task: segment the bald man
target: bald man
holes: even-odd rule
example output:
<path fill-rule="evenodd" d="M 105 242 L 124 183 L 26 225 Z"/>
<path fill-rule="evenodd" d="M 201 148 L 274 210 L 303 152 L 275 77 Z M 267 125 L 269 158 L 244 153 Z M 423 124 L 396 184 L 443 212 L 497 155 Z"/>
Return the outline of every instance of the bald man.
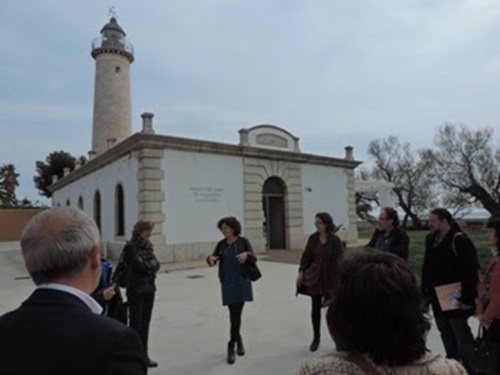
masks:
<path fill-rule="evenodd" d="M 147 373 L 145 350 L 135 332 L 121 323 L 101 315 L 102 307 L 89 296 L 97 286 L 100 275 L 100 252 L 99 231 L 94 221 L 80 210 L 72 208 L 53 208 L 40 213 L 33 218 L 24 230 L 21 241 L 22 252 L 27 269 L 37 287 L 33 293 L 19 308 L 0 317 L 0 373 L 9 375 L 26 374 L 74 375 L 103 374 L 143 375 Z"/>

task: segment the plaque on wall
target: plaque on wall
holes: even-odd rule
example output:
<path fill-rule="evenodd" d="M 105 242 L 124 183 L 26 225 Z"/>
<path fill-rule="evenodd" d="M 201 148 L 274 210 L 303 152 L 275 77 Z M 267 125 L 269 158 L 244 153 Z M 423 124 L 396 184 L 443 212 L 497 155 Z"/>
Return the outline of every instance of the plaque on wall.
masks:
<path fill-rule="evenodd" d="M 273 134 L 260 134 L 256 136 L 256 143 L 262 145 L 276 147 L 284 148 L 288 148 L 288 140 L 280 136 Z"/>

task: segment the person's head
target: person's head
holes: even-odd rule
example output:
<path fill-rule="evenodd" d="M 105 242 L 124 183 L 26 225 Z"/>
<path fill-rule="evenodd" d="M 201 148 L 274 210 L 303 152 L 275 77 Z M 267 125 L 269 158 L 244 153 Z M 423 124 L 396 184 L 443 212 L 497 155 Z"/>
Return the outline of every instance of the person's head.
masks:
<path fill-rule="evenodd" d="M 149 240 L 150 237 L 154 228 L 154 223 L 151 221 L 144 220 L 140 220 L 135 223 L 135 224 L 132 231 L 132 238 L 135 239 L 141 238 L 147 240 Z"/>
<path fill-rule="evenodd" d="M 320 212 L 315 215 L 315 226 L 318 232 L 323 233 L 331 233 L 334 231 L 335 227 L 333 220 L 333 219 L 329 213 L 325 212 Z"/>
<path fill-rule="evenodd" d="M 234 217 L 230 216 L 232 217 L 224 217 L 219 220 L 217 224 L 217 228 L 221 231 L 224 237 L 227 238 L 235 236 L 238 237 L 241 233 L 241 225 L 238 220 Z"/>
<path fill-rule="evenodd" d="M 486 226 L 487 230 L 487 236 L 491 246 L 496 249 L 499 250 L 500 231 L 500 217 L 491 217 L 487 222 Z"/>
<path fill-rule="evenodd" d="M 428 220 L 428 224 L 430 229 L 435 232 L 441 233 L 445 233 L 452 228 L 454 228 L 460 232 L 460 228 L 453 218 L 451 214 L 447 209 L 443 208 L 435 208 L 430 212 Z"/>
<path fill-rule="evenodd" d="M 77 284 L 83 286 L 84 291 L 91 293 L 95 288 L 99 280 L 101 268 L 100 263 L 100 237 L 98 228 L 93 219 L 79 209 L 66 207 L 64 208 L 53 208 L 43 211 L 32 218 L 23 231 L 21 241 L 21 246 L 26 268 L 36 285 L 53 282 L 68 284 Z"/>
<path fill-rule="evenodd" d="M 357 353 L 368 353 L 375 362 L 395 366 L 407 364 L 416 360 L 423 356 L 426 350 L 425 338 L 431 325 L 420 307 L 421 297 L 415 277 L 407 262 L 390 253 L 368 250 L 346 258 L 340 263 L 336 285 L 327 315 L 327 321 L 330 332 L 338 348 L 343 351 Z"/>
<path fill-rule="evenodd" d="M 380 211 L 377 225 L 378 229 L 382 231 L 387 232 L 399 226 L 399 219 L 397 211 L 391 207 L 383 207 Z"/>

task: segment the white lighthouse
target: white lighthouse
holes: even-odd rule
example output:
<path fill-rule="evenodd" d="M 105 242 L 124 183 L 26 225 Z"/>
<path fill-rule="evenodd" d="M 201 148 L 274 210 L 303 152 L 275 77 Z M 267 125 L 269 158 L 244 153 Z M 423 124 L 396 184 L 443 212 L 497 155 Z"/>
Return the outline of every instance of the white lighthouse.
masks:
<path fill-rule="evenodd" d="M 132 135 L 131 116 L 130 70 L 130 64 L 134 61 L 133 48 L 132 44 L 126 40 L 124 31 L 113 16 L 108 23 L 101 30 L 101 36 L 92 41 L 92 57 L 96 60 L 92 145 L 91 154 L 98 155 L 104 152 L 117 143 Z"/>

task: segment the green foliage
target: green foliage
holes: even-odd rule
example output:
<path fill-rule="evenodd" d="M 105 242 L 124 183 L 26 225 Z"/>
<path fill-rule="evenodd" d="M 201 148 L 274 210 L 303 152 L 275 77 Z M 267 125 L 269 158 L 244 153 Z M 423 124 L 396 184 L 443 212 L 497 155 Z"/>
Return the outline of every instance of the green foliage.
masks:
<path fill-rule="evenodd" d="M 16 207 L 18 203 L 15 192 L 16 188 L 19 184 L 18 180 L 19 174 L 17 173 L 13 164 L 6 164 L 0 167 L 0 208 L 7 208 Z"/>
<path fill-rule="evenodd" d="M 38 175 L 34 177 L 35 186 L 38 190 L 40 195 L 50 198 L 52 195 L 48 189 L 48 188 L 52 183 L 52 176 L 56 175 L 60 178 L 62 178 L 64 174 L 64 168 L 69 168 L 73 170 L 77 159 L 76 158 L 69 153 L 61 150 L 50 153 L 46 158 L 45 162 L 39 161 L 36 162 L 36 168 Z M 80 156 L 78 159 L 84 165 L 87 159 L 83 156 Z"/>

